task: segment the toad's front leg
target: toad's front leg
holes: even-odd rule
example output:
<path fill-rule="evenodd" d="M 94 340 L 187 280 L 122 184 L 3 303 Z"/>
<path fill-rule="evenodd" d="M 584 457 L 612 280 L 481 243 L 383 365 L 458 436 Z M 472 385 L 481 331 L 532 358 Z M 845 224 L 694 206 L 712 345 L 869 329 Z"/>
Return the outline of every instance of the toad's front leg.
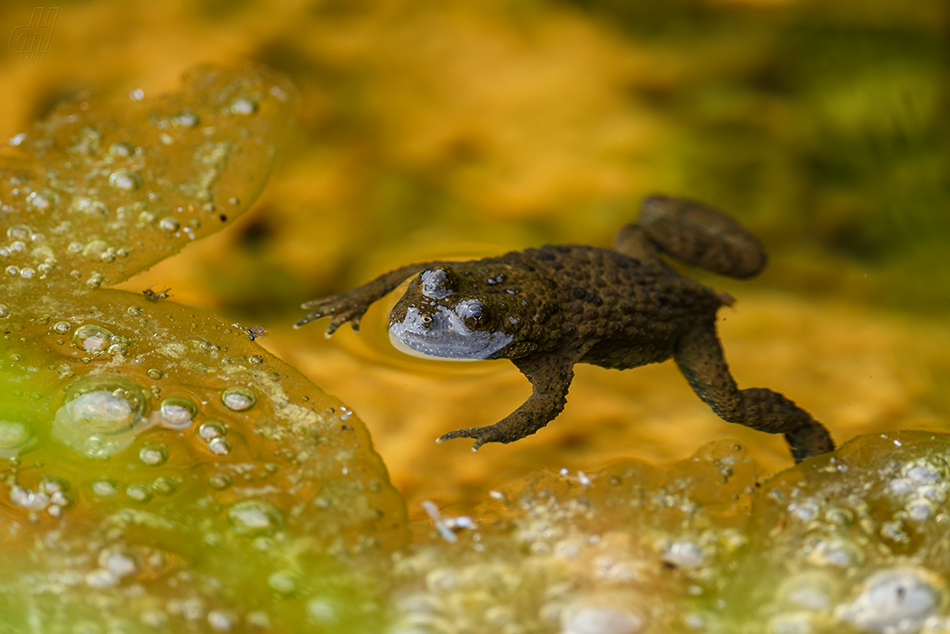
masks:
<path fill-rule="evenodd" d="M 354 330 L 358 330 L 360 319 L 371 304 L 382 298 L 411 276 L 429 268 L 447 264 L 441 261 L 434 261 L 407 265 L 385 274 L 359 287 L 344 293 L 310 301 L 303 304 L 300 308 L 312 310 L 308 314 L 301 318 L 293 326 L 298 329 L 310 322 L 325 316 L 331 316 L 331 321 L 325 333 L 328 338 L 343 324 L 349 322 Z"/>
<path fill-rule="evenodd" d="M 437 443 L 452 439 L 465 437 L 476 439 L 471 450 L 476 451 L 481 445 L 491 442 L 510 443 L 535 433 L 549 423 L 563 410 L 570 385 L 573 378 L 573 366 L 585 353 L 586 349 L 560 353 L 536 354 L 525 358 L 512 360 L 518 369 L 531 381 L 533 388 L 532 396 L 516 410 L 499 422 L 489 426 L 456 430 L 448 433 L 437 439 Z"/>

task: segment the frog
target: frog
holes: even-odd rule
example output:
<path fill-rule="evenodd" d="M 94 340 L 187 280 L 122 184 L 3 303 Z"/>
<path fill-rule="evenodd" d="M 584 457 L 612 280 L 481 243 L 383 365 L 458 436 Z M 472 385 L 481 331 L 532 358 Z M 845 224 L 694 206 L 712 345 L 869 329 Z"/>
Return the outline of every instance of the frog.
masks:
<path fill-rule="evenodd" d="M 795 463 L 833 450 L 835 446 L 828 429 L 783 394 L 764 388 L 738 388 L 726 362 L 716 328 L 718 309 L 735 304 L 733 296 L 713 289 L 676 271 L 668 259 L 740 280 L 757 276 L 768 261 L 761 242 L 735 219 L 715 207 L 687 198 L 657 195 L 642 200 L 638 220 L 619 229 L 612 248 L 577 245 L 549 245 L 471 261 L 434 260 L 402 266 L 352 290 L 302 304 L 309 312 L 295 323 L 296 329 L 323 317 L 330 317 L 327 338 L 346 322 L 356 331 L 367 308 L 412 278 L 388 317 L 391 341 L 423 356 L 464 360 L 509 359 L 532 385 L 532 394 L 519 408 L 495 424 L 451 431 L 437 439 L 438 443 L 457 438 L 473 439 L 472 451 L 487 443 L 511 443 L 540 431 L 563 411 L 577 363 L 622 370 L 673 360 L 696 395 L 724 420 L 771 434 L 783 434 Z"/>

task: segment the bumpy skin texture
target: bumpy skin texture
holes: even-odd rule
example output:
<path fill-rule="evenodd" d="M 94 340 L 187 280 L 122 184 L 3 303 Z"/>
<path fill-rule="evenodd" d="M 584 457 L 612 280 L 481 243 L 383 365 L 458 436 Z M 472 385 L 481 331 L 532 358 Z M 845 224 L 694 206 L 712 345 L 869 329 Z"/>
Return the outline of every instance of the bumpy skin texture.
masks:
<path fill-rule="evenodd" d="M 661 252 L 723 275 L 746 279 L 759 273 L 767 258 L 757 240 L 730 217 L 713 208 L 685 199 L 652 196 L 641 205 L 641 222 L 620 229 L 613 250 L 583 246 L 547 246 L 469 262 L 427 262 L 402 267 L 349 292 L 303 304 L 312 311 L 296 323 L 297 327 L 324 316 L 332 316 L 327 336 L 347 321 L 356 329 L 365 309 L 410 277 L 416 275 L 390 316 L 390 334 L 411 348 L 431 356 L 474 359 L 509 358 L 532 383 L 534 393 L 520 408 L 495 425 L 452 431 L 437 441 L 461 437 L 475 438 L 473 451 L 486 442 L 509 443 L 536 432 L 557 416 L 564 407 L 575 363 L 588 363 L 607 368 L 626 369 L 673 358 L 697 395 L 725 420 L 770 433 L 784 434 L 796 462 L 835 449 L 826 428 L 781 394 L 760 388 L 739 390 L 729 372 L 714 326 L 718 308 L 733 299 L 676 273 L 660 257 Z"/>

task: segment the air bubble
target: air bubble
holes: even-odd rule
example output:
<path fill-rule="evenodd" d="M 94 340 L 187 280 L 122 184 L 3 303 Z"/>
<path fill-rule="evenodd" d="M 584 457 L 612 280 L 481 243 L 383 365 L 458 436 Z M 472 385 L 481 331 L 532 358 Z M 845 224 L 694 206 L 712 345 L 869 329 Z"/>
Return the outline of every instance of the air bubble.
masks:
<path fill-rule="evenodd" d="M 32 229 L 27 225 L 19 224 L 17 225 L 13 225 L 8 228 L 6 234 L 9 239 L 17 241 L 25 241 L 30 239 L 32 235 Z"/>
<path fill-rule="evenodd" d="M 109 215 L 108 207 L 102 202 L 94 199 L 83 197 L 74 199 L 70 207 L 70 211 L 78 213 L 84 213 L 96 218 L 107 218 Z"/>
<path fill-rule="evenodd" d="M 862 549 L 849 539 L 842 537 L 833 537 L 829 538 L 821 538 L 812 544 L 807 555 L 807 561 L 813 565 L 846 568 L 863 563 L 865 556 Z"/>
<path fill-rule="evenodd" d="M 190 426 L 194 417 L 197 413 L 197 405 L 190 399 L 182 397 L 170 397 L 161 402 L 160 409 L 160 414 L 165 427 L 173 429 L 184 429 Z"/>
<path fill-rule="evenodd" d="M 230 477 L 224 474 L 214 474 L 209 479 L 209 486 L 213 489 L 218 490 L 222 490 L 227 488 L 231 485 L 231 481 Z"/>
<path fill-rule="evenodd" d="M 910 519 L 916 522 L 926 522 L 933 514 L 934 508 L 931 502 L 925 499 L 918 498 L 910 501 L 905 507 L 909 518 Z"/>
<path fill-rule="evenodd" d="M 678 567 L 687 568 L 695 568 L 701 566 L 704 561 L 704 555 L 701 547 L 693 542 L 688 540 L 680 540 L 672 543 L 664 552 L 662 556 L 663 560 Z"/>
<path fill-rule="evenodd" d="M 622 608 L 610 606 L 579 606 L 573 609 L 569 608 L 562 613 L 562 634 L 597 634 L 601 633 L 620 634 L 636 634 L 643 631 L 646 624 L 641 616 Z"/>
<path fill-rule="evenodd" d="M 231 613 L 220 610 L 211 610 L 207 616 L 207 621 L 210 627 L 213 632 L 232 632 L 234 628 L 236 619 Z"/>
<path fill-rule="evenodd" d="M 339 609 L 333 602 L 320 598 L 315 598 L 307 602 L 306 608 L 308 620 L 313 623 L 327 625 L 334 623 L 339 620 Z"/>
<path fill-rule="evenodd" d="M 56 412 L 52 428 L 53 438 L 81 455 L 92 458 L 105 459 L 117 454 L 129 446 L 137 433 L 146 427 L 143 417 L 147 397 L 140 386 L 128 379 L 113 375 L 96 375 L 82 378 L 67 389 L 65 403 Z"/>
<path fill-rule="evenodd" d="M 113 546 L 102 549 L 99 554 L 98 559 L 98 563 L 100 568 L 108 571 L 118 578 L 134 575 L 140 571 L 141 565 L 137 556 L 130 552 L 126 548 L 119 546 Z"/>
<path fill-rule="evenodd" d="M 65 480 L 57 476 L 47 475 L 40 480 L 40 488 L 44 491 L 51 494 L 59 493 L 63 493 L 69 490 L 69 483 Z"/>
<path fill-rule="evenodd" d="M 148 377 L 154 380 L 158 380 L 162 379 L 164 375 L 162 371 L 157 369 L 149 369 L 146 373 Z"/>
<path fill-rule="evenodd" d="M 33 438 L 32 427 L 24 417 L 16 416 L 17 420 L 10 420 L 14 416 L 0 414 L 0 458 L 15 458 L 30 445 Z"/>
<path fill-rule="evenodd" d="M 916 485 L 941 483 L 945 478 L 945 468 L 940 468 L 929 461 L 925 459 L 919 459 L 905 465 L 902 470 L 903 475 Z"/>
<path fill-rule="evenodd" d="M 245 97 L 241 97 L 236 99 L 231 103 L 230 112 L 234 114 L 245 115 L 250 115 L 255 113 L 258 108 L 258 104 L 252 99 Z"/>
<path fill-rule="evenodd" d="M 45 509 L 49 503 L 49 496 L 45 493 L 41 491 L 33 491 L 29 489 L 15 485 L 10 487 L 9 498 L 12 503 L 18 507 L 33 511 L 39 511 Z"/>
<path fill-rule="evenodd" d="M 99 497 L 113 497 L 118 494 L 119 491 L 117 482 L 111 479 L 106 478 L 104 479 L 96 480 L 91 485 L 92 492 Z"/>
<path fill-rule="evenodd" d="M 111 174 L 109 180 L 109 184 L 114 188 L 126 191 L 133 191 L 139 189 L 142 184 L 141 176 L 133 170 L 125 169 L 120 169 Z"/>
<path fill-rule="evenodd" d="M 927 571 L 913 568 L 896 568 L 880 571 L 870 576 L 865 582 L 862 591 L 851 604 L 840 606 L 835 616 L 865 630 L 877 632 L 917 632 L 924 620 L 935 614 L 942 601 L 943 589 L 940 580 Z"/>
<path fill-rule="evenodd" d="M 279 571 L 271 574 L 268 578 L 268 585 L 271 590 L 280 595 L 286 597 L 292 596 L 297 590 L 297 584 L 292 575 L 284 571 Z"/>
<path fill-rule="evenodd" d="M 173 124 L 177 126 L 188 127 L 195 127 L 200 123 L 200 119 L 199 115 L 189 108 L 185 108 L 177 115 L 172 120 Z"/>
<path fill-rule="evenodd" d="M 224 438 L 213 438 L 208 444 L 208 448 L 213 454 L 220 455 L 225 455 L 229 454 L 232 448 L 230 442 Z"/>
<path fill-rule="evenodd" d="M 107 570 L 101 569 L 97 569 L 87 573 L 85 576 L 85 581 L 88 586 L 94 588 L 107 588 L 115 585 L 118 581 L 117 577 Z"/>
<path fill-rule="evenodd" d="M 137 502 L 142 503 L 149 502 L 152 498 L 152 494 L 147 484 L 137 483 L 128 486 L 125 493 L 128 498 Z"/>
<path fill-rule="evenodd" d="M 177 232 L 180 228 L 180 223 L 175 218 L 169 217 L 164 217 L 159 222 L 159 227 L 163 230 L 170 233 Z"/>
<path fill-rule="evenodd" d="M 133 155 L 135 149 L 133 145 L 127 142 L 115 142 L 109 147 L 109 152 L 113 157 L 127 158 Z"/>
<path fill-rule="evenodd" d="M 828 572 L 817 570 L 798 572 L 782 582 L 777 592 L 777 598 L 780 603 L 791 610 L 819 612 L 831 609 L 834 604 L 839 582 Z"/>
<path fill-rule="evenodd" d="M 169 619 L 166 613 L 159 608 L 146 610 L 141 613 L 140 620 L 143 624 L 157 631 L 163 631 L 167 626 Z"/>
<path fill-rule="evenodd" d="M 87 260 L 95 262 L 100 261 L 107 261 L 109 258 L 110 246 L 103 240 L 95 239 L 90 241 L 82 248 L 82 254 Z M 114 261 L 114 254 L 112 258 Z"/>
<path fill-rule="evenodd" d="M 258 500 L 245 500 L 233 504 L 228 511 L 228 519 L 235 532 L 241 535 L 252 537 L 267 536 L 274 534 L 283 526 L 284 519 L 280 510 L 272 504 Z"/>
<path fill-rule="evenodd" d="M 73 342 L 84 351 L 96 353 L 103 352 L 107 350 L 113 335 L 110 331 L 100 326 L 94 325 L 82 325 L 77 328 L 73 335 Z"/>
<path fill-rule="evenodd" d="M 63 334 L 67 333 L 71 328 L 70 323 L 65 321 L 61 321 L 55 323 L 52 327 L 53 330 L 58 333 Z"/>
<path fill-rule="evenodd" d="M 225 425 L 217 421 L 208 421 L 199 426 L 198 433 L 199 437 L 207 441 L 227 435 L 227 429 Z"/>
<path fill-rule="evenodd" d="M 233 411 L 244 411 L 253 407 L 256 402 L 256 397 L 252 391 L 244 387 L 237 386 L 226 389 L 222 394 L 221 399 L 225 407 Z"/>
<path fill-rule="evenodd" d="M 154 480 L 151 486 L 151 490 L 158 495 L 170 495 L 176 492 L 178 487 L 177 483 L 172 477 L 162 476 Z"/>
<path fill-rule="evenodd" d="M 142 447 L 139 452 L 139 459 L 145 464 L 151 466 L 158 466 L 164 464 L 168 458 L 168 452 L 167 447 L 163 444 L 157 443 L 155 444 L 147 444 Z"/>
<path fill-rule="evenodd" d="M 26 199 L 28 204 L 32 207 L 41 211 L 49 211 L 55 209 L 59 202 L 59 197 L 57 193 L 48 189 L 41 189 L 33 192 Z"/>

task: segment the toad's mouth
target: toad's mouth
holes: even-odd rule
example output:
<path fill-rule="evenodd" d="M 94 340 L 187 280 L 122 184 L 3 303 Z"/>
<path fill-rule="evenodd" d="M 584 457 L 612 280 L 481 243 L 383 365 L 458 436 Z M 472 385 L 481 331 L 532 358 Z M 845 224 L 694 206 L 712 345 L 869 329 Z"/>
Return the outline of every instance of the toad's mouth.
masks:
<path fill-rule="evenodd" d="M 391 322 L 389 330 L 390 338 L 395 347 L 410 355 L 461 360 L 478 360 L 490 358 L 510 343 L 514 336 L 500 331 L 494 332 L 473 330 L 467 327 L 463 321 L 455 312 L 440 306 L 437 313 L 423 316 L 417 308 L 409 306 L 403 319 L 397 322 Z"/>

